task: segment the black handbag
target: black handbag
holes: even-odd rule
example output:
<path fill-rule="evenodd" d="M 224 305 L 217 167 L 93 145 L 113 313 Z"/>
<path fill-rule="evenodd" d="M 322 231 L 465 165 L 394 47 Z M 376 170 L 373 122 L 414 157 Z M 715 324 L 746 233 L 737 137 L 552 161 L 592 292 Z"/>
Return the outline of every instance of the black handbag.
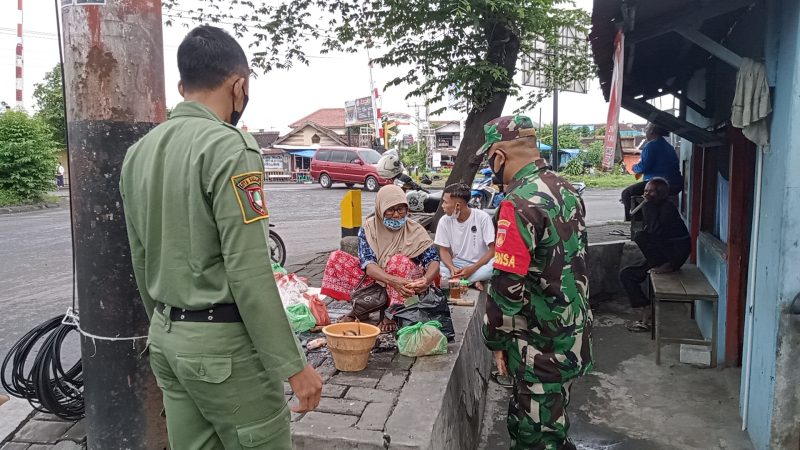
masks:
<path fill-rule="evenodd" d="M 442 325 L 441 331 L 447 338 L 450 343 L 455 339 L 455 333 L 448 303 L 446 298 L 440 289 L 432 285 L 424 294 L 420 295 L 419 302 L 409 306 L 401 308 L 395 311 L 387 311 L 387 317 L 397 323 L 398 329 L 420 322 L 427 322 L 433 320 L 439 321 Z"/>
<path fill-rule="evenodd" d="M 352 310 L 346 316 L 360 320 L 366 320 L 367 316 L 372 313 L 386 307 L 388 303 L 388 295 L 385 288 L 376 282 L 366 287 L 362 286 L 367 277 L 366 273 L 359 282 L 355 289 L 351 293 Z"/>

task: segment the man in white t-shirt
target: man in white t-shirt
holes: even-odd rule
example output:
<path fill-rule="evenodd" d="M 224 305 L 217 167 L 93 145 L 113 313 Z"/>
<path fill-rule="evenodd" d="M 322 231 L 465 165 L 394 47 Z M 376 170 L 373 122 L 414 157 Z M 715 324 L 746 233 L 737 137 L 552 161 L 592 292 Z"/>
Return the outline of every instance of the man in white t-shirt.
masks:
<path fill-rule="evenodd" d="M 446 215 L 442 217 L 438 224 L 434 241 L 439 249 L 441 264 L 440 270 L 443 277 L 449 278 L 454 277 L 467 279 L 479 289 L 483 287 L 481 282 L 491 279 L 493 267 L 495 232 L 491 217 L 482 210 L 469 208 L 468 204 L 471 194 L 470 187 L 462 183 L 448 185 L 444 190 L 442 207 Z"/>

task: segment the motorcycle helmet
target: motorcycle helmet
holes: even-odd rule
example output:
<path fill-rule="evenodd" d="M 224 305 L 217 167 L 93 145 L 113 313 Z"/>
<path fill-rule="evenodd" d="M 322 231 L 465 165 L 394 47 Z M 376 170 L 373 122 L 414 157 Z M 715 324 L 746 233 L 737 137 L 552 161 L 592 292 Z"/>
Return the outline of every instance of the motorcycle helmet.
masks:
<path fill-rule="evenodd" d="M 397 150 L 387 150 L 380 158 L 377 164 L 377 174 L 381 177 L 387 179 L 393 179 L 403 173 L 404 168 L 396 151 Z"/>
<path fill-rule="evenodd" d="M 410 211 L 417 212 L 424 212 L 424 202 L 427 197 L 426 193 L 422 191 L 409 191 L 406 195 L 408 206 Z"/>

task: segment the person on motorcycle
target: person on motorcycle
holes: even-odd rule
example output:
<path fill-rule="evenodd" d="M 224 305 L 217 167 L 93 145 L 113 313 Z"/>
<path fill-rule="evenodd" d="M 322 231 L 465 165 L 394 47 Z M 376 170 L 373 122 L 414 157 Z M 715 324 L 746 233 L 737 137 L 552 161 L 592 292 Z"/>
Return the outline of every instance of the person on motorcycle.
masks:
<path fill-rule="evenodd" d="M 438 224 L 434 241 L 439 249 L 441 264 L 440 269 L 442 276 L 448 279 L 452 277 L 466 279 L 478 289 L 483 290 L 482 282 L 489 280 L 492 275 L 492 264 L 494 256 L 495 229 L 490 215 L 482 210 L 467 207 L 471 197 L 471 190 L 468 185 L 461 183 L 448 185 L 444 190 L 442 207 L 446 215 L 442 217 Z"/>

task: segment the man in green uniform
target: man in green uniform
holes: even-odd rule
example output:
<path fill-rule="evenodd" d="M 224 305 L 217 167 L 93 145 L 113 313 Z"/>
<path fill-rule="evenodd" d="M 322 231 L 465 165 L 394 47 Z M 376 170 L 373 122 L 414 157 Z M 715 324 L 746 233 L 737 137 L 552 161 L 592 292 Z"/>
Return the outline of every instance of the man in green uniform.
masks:
<path fill-rule="evenodd" d="M 530 119 L 524 116 L 504 116 L 485 124 L 485 143 L 478 154 L 488 151 L 488 165 L 507 187 L 507 194 L 498 211 L 495 262 L 486 307 L 483 332 L 486 344 L 494 353 L 499 374 L 511 376 L 513 383 L 513 396 L 510 402 L 507 424 L 514 449 L 560 450 L 576 448 L 567 435 L 569 424 L 566 413 L 571 383 L 574 378 L 590 371 L 592 366 L 591 337 L 592 314 L 587 304 L 588 276 L 585 259 L 587 245 L 583 204 L 572 186 L 549 169 L 537 150 L 535 130 Z"/>
<path fill-rule="evenodd" d="M 178 48 L 179 90 L 185 101 L 176 106 L 169 120 L 157 127 L 129 149 L 123 164 L 120 183 L 136 281 L 151 324 L 149 332 L 150 361 L 164 400 L 171 449 L 291 449 L 289 414 L 282 383 L 287 378 L 300 404 L 291 409 L 302 413 L 318 406 L 323 380 L 307 362 L 286 317 L 273 276 L 268 251 L 268 212 L 263 196 L 263 165 L 255 138 L 235 127 L 248 101 L 249 67 L 245 54 L 233 38 L 218 27 L 202 26 L 191 31 Z"/>

